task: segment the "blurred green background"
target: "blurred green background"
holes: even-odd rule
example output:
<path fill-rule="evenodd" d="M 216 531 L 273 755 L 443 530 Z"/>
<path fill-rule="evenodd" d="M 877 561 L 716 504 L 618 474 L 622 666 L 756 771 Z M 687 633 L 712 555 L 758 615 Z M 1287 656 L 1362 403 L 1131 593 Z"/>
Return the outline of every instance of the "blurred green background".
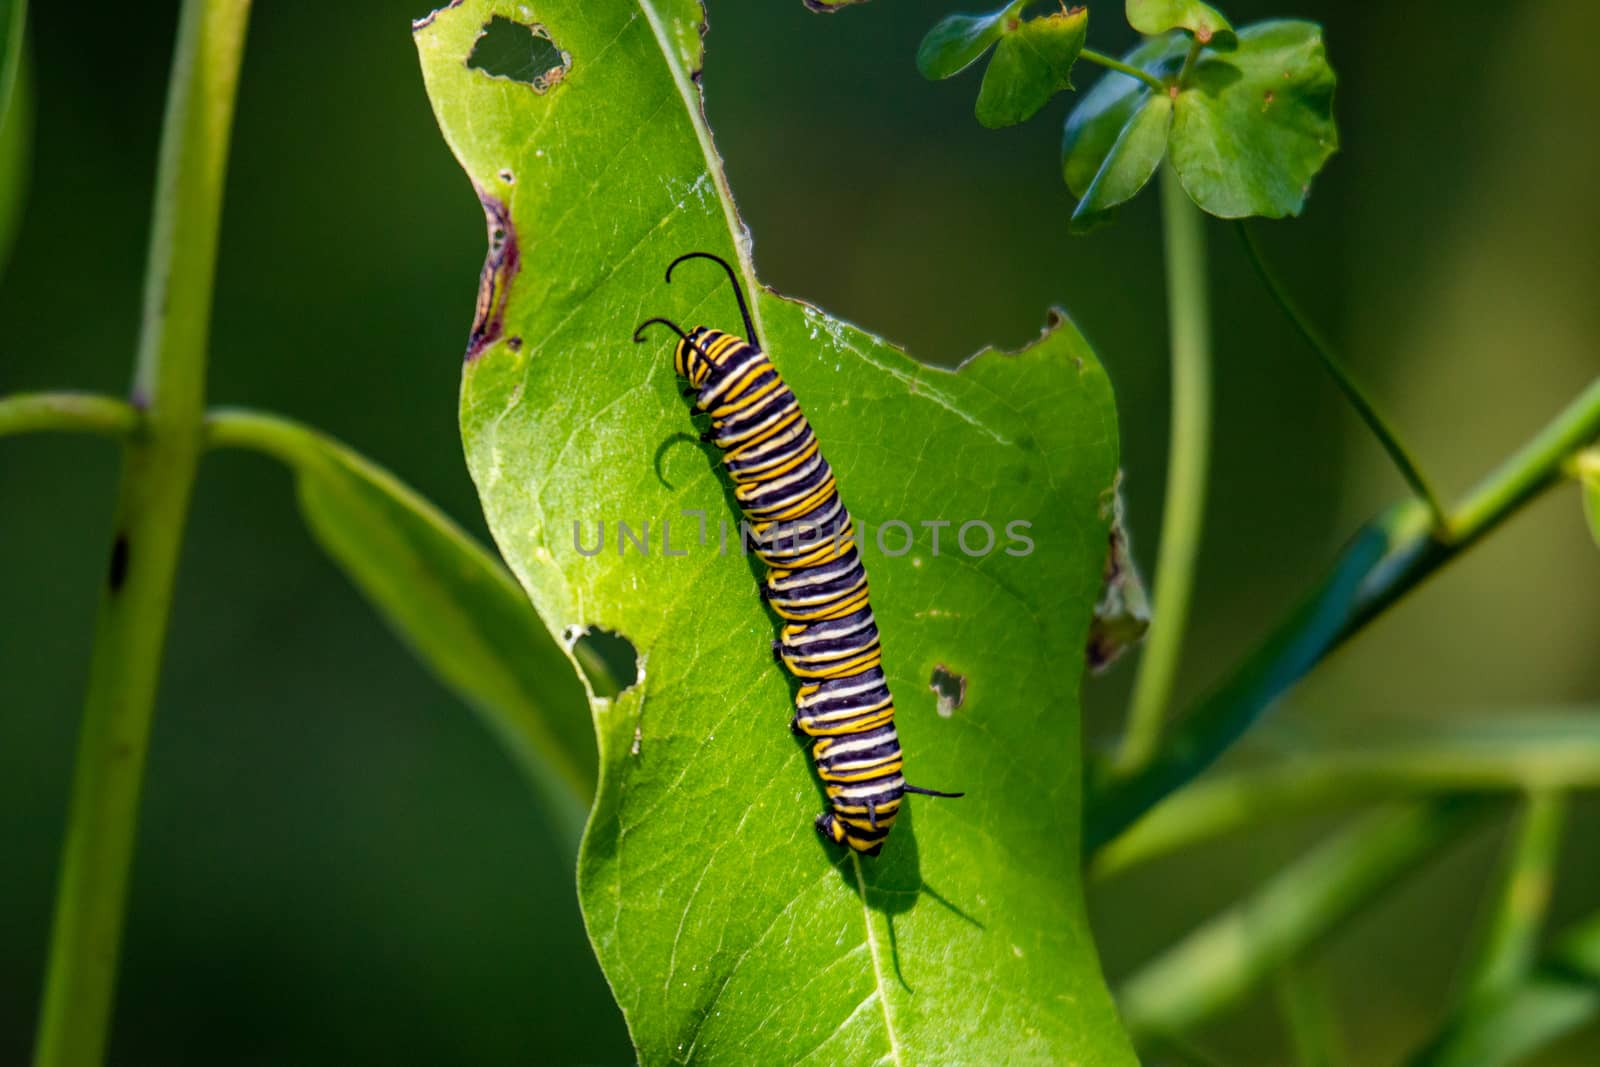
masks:
<path fill-rule="evenodd" d="M 206 459 L 189 529 L 151 758 L 112 1053 L 115 1063 L 628 1063 L 629 1043 L 581 930 L 568 864 L 511 764 L 479 725 L 409 657 L 301 530 L 287 476 L 268 461 L 231 452 Z M 1562 406 L 1600 368 L 1600 206 L 1590 74 L 1600 10 L 1586 0 L 1491 4 L 1240 0 L 1224 6 L 1236 23 L 1282 13 L 1321 20 L 1338 71 L 1344 148 L 1318 183 L 1305 220 L 1265 228 L 1270 255 L 1453 491 L 1463 488 Z M 1131 524 L 1141 558 L 1153 559 L 1166 446 L 1165 332 L 1155 197 L 1141 197 L 1112 228 L 1072 240 L 1056 156 L 1066 96 L 1025 127 L 988 133 L 971 118 L 976 79 L 924 84 L 910 62 L 921 33 L 955 1 L 882 0 L 831 18 L 806 15 L 798 0 L 718 1 L 711 12 L 707 106 L 767 281 L 943 362 L 1033 336 L 1052 302 L 1068 308 L 1108 364 L 1119 392 Z M 335 4 L 259 4 L 250 29 L 225 217 L 210 396 L 279 411 L 328 430 L 391 468 L 483 535 L 455 430 L 455 390 L 484 241 L 480 209 L 434 128 L 407 28 L 420 5 L 351 0 Z M 35 3 L 30 26 L 38 106 L 31 200 L 0 291 L 0 392 L 56 387 L 123 392 L 131 372 L 155 153 L 177 4 L 151 0 L 136 15 Z M 109 538 L 116 456 L 100 441 L 36 438 L 0 441 L 0 1063 L 24 1062 L 31 1040 L 92 621 Z M 1182 689 L 1191 695 L 1216 678 L 1330 557 L 1357 521 L 1401 490 L 1384 459 L 1253 281 L 1228 229 L 1214 226 L 1218 435 L 1201 583 Z M 1600 564 L 1570 489 L 1546 499 L 1367 633 L 1298 690 L 1252 743 L 1259 750 L 1320 736 L 1358 737 L 1371 723 L 1470 716 L 1591 700 L 1600 692 Z M 1355 1063 L 1386 1063 L 1426 1032 L 1446 992 L 1501 832 L 1495 824 L 1363 916 L 1324 956 Z M 1161 863 L 1095 890 L 1091 900 L 1109 973 L 1121 975 L 1327 829 L 1297 824 Z M 1553 915 L 1559 924 L 1600 900 L 1600 806 L 1574 818 Z M 1224 1063 L 1281 1063 L 1284 1047 L 1270 1006 L 1233 1015 L 1201 1036 Z M 1091 682 L 1090 744 L 1113 735 L 1129 670 Z M 1092 45 L 1113 52 L 1132 43 L 1115 0 L 1093 4 Z M 1600 1033 L 1587 1032 L 1540 1061 L 1572 1065 L 1600 1060 Z"/>

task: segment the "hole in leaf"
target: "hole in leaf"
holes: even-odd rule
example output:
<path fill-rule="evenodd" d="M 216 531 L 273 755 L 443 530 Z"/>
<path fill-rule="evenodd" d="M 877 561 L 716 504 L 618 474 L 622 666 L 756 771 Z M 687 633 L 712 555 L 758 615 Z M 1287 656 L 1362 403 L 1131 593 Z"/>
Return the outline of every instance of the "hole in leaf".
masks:
<path fill-rule="evenodd" d="M 564 79 L 571 67 L 571 57 L 554 43 L 547 29 L 539 24 L 525 25 L 497 15 L 484 26 L 467 61 L 468 68 L 482 71 L 492 77 L 502 78 L 530 86 L 542 94 Z"/>
<path fill-rule="evenodd" d="M 599 628 L 580 630 L 576 627 L 568 627 L 563 633 L 572 644 L 572 650 L 596 697 L 611 700 L 640 681 L 640 676 L 637 652 L 631 641 L 615 632 Z"/>
<path fill-rule="evenodd" d="M 967 685 L 966 677 L 953 672 L 942 663 L 934 668 L 930 680 L 930 688 L 937 696 L 936 712 L 942 717 L 948 718 L 964 704 Z"/>

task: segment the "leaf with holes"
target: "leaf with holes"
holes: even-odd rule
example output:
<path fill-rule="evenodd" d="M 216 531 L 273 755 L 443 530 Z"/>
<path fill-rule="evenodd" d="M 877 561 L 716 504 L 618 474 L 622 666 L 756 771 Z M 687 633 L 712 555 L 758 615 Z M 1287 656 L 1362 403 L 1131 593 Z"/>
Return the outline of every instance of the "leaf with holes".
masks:
<path fill-rule="evenodd" d="M 490 241 L 460 395 L 464 448 L 494 537 L 552 633 L 602 627 L 634 643 L 639 681 L 612 699 L 592 698 L 602 775 L 580 859 L 579 896 L 587 927 L 644 1063 L 1134 1063 L 1100 975 L 1080 892 L 1080 687 L 1089 620 L 1103 577 L 1117 448 L 1114 402 L 1106 376 L 1082 336 L 1062 318 L 1023 353 L 982 352 L 957 373 L 923 367 L 876 337 L 759 287 L 696 89 L 704 12 L 693 0 L 464 0 L 418 23 L 415 36 L 437 120 L 486 210 Z M 812 829 L 823 799 L 806 747 L 789 735 L 792 685 L 768 652 L 775 624 L 757 595 L 758 568 L 738 551 L 738 529 L 715 454 L 699 442 L 665 341 L 634 345 L 633 328 L 648 316 L 739 328 L 729 280 L 711 263 L 688 262 L 664 285 L 662 269 L 688 250 L 725 256 L 749 290 L 758 335 L 806 407 L 852 511 L 867 528 L 865 554 L 911 781 L 967 794 L 963 800 L 913 799 L 879 858 L 842 854 Z M 564 77 L 545 90 L 468 64 L 494 17 L 530 21 L 570 59 Z"/>

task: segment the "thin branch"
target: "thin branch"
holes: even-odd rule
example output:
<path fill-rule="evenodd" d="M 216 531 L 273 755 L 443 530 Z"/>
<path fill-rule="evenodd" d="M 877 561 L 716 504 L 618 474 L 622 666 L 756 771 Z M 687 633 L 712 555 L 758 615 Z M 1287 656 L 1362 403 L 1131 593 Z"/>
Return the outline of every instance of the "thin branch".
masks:
<path fill-rule="evenodd" d="M 1450 531 L 1446 512 L 1441 499 L 1390 421 L 1385 418 L 1328 341 L 1299 309 L 1281 282 L 1266 263 L 1250 226 L 1243 219 L 1237 223 L 1237 233 L 1251 263 L 1270 294 L 1301 337 L 1319 358 L 1357 413 L 1377 438 L 1405 481 L 1428 507 L 1433 518 L 1436 531 L 1442 539 L 1449 540 Z"/>
<path fill-rule="evenodd" d="M 85 393 L 45 393 L 41 394 L 18 394 L 0 398 L 0 437 L 46 432 L 85 433 L 124 438 L 134 435 L 141 426 L 142 416 L 134 407 L 121 399 Z"/>
<path fill-rule="evenodd" d="M 1217 688 L 1199 702 L 1167 740 L 1158 756 L 1137 775 L 1112 783 L 1091 797 L 1084 846 L 1090 855 L 1123 832 L 1154 805 L 1201 774 L 1285 692 L 1331 652 L 1451 560 L 1457 558 L 1560 478 L 1567 460 L 1600 435 L 1600 379 L 1596 380 L 1521 450 L 1503 463 L 1451 515 L 1454 540 L 1446 545 L 1434 538 L 1428 508 L 1416 499 L 1391 507 L 1362 528 L 1307 598 Z"/>
<path fill-rule="evenodd" d="M 1155 91 L 1164 93 L 1168 91 L 1167 85 L 1147 72 L 1092 49 L 1085 48 L 1080 51 L 1080 57 L 1110 70 L 1133 77 L 1143 82 Z"/>
<path fill-rule="evenodd" d="M 1187 628 L 1200 540 L 1203 533 L 1212 412 L 1209 295 L 1204 216 L 1188 195 L 1172 166 L 1162 167 L 1161 186 L 1167 272 L 1172 393 L 1166 492 L 1152 599 L 1152 618 L 1132 691 L 1126 730 L 1111 767 L 1113 777 L 1128 776 L 1145 767 L 1156 752 L 1171 699 Z"/>
<path fill-rule="evenodd" d="M 229 131 L 249 6 L 246 0 L 186 0 L 180 16 L 159 164 L 134 404 L 145 411 L 145 432 L 126 449 L 108 578 L 97 619 L 89 682 L 80 734 L 35 1057 L 38 1067 L 97 1065 L 104 1057 L 112 1010 L 127 885 L 138 821 L 141 786 L 178 557 L 201 443 L 206 353 Z"/>
<path fill-rule="evenodd" d="M 1527 976 L 1534 960 L 1553 885 L 1567 808 L 1566 796 L 1557 791 L 1542 791 L 1528 794 L 1514 824 L 1483 927 L 1476 940 L 1476 951 L 1465 967 L 1460 1000 L 1461 1011 L 1469 1011 L 1510 990 Z"/>
<path fill-rule="evenodd" d="M 1268 822 L 1427 795 L 1600 788 L 1600 708 L 1574 708 L 1553 716 L 1525 709 L 1504 720 L 1368 739 L 1361 749 L 1321 751 L 1287 757 L 1269 766 L 1210 776 L 1170 796 L 1095 855 L 1089 871 L 1094 878 L 1109 877 L 1156 858 Z"/>
<path fill-rule="evenodd" d="M 1328 983 L 1320 970 L 1305 962 L 1290 962 L 1277 972 L 1274 983 L 1278 1004 L 1294 1053 L 1297 1067 L 1331 1067 L 1345 1061 L 1346 1056 Z"/>
<path fill-rule="evenodd" d="M 1430 805 L 1410 805 L 1371 814 L 1284 869 L 1245 899 L 1210 920 L 1123 982 L 1118 998 L 1125 1026 L 1140 1041 L 1184 1032 L 1235 1005 L 1279 969 L 1321 943 L 1352 915 L 1460 834 L 1488 807 L 1482 802 L 1443 802 Z"/>
<path fill-rule="evenodd" d="M 1412 1067 L 1510 1067 L 1600 1016 L 1600 913 L 1595 913 L 1563 934 L 1541 964 L 1527 979 L 1450 1021 L 1436 1037 L 1411 1060 Z"/>

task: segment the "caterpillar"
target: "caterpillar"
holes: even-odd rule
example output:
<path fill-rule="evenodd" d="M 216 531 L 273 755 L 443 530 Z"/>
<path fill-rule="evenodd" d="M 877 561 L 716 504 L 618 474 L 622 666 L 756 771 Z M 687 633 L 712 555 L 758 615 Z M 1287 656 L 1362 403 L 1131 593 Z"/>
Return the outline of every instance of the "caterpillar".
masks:
<path fill-rule="evenodd" d="M 835 477 L 796 398 L 760 346 L 739 279 L 728 262 L 710 253 L 688 252 L 667 267 L 666 282 L 687 259 L 707 259 L 721 266 L 731 282 L 748 340 L 700 325 L 687 332 L 668 318 L 647 318 L 634 332 L 634 342 L 644 343 L 646 328 L 661 324 L 678 336 L 673 365 L 696 414 L 710 416 L 710 428 L 700 439 L 718 447 L 755 554 L 768 568 L 759 594 L 782 621 L 772 655 L 800 683 L 791 728 L 796 735 L 815 738 L 811 752 L 830 805 L 814 822 L 823 838 L 869 856 L 878 856 L 908 793 L 942 797 L 963 796 L 912 786 L 903 777 L 903 757 L 894 723 L 895 706 L 882 665 L 880 634 L 871 609 L 867 576 L 856 541 L 854 523 L 839 495 Z"/>

